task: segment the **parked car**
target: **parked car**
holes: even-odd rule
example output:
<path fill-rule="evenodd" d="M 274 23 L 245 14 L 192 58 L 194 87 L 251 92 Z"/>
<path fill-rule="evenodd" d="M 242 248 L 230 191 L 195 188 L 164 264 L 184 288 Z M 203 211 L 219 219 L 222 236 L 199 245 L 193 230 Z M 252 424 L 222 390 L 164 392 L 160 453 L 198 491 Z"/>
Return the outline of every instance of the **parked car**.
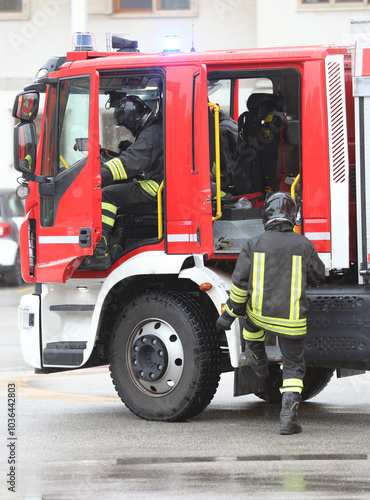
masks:
<path fill-rule="evenodd" d="M 0 190 L 0 275 L 8 286 L 15 286 L 20 285 L 23 281 L 21 270 L 19 246 L 19 230 L 24 217 L 24 202 L 17 197 L 14 190 Z"/>

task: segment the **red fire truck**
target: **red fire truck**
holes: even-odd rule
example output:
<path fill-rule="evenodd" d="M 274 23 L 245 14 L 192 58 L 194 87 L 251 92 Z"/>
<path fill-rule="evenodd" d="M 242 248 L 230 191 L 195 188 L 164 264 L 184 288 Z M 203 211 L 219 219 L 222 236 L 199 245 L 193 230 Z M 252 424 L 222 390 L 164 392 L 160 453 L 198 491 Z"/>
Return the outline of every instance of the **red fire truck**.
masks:
<path fill-rule="evenodd" d="M 370 48 L 359 42 L 355 52 L 350 47 L 324 46 L 197 52 L 138 53 L 136 43 L 115 36 L 112 51 L 98 52 L 82 45 L 65 57 L 48 59 L 30 86 L 15 99 L 13 116 L 20 120 L 15 129 L 15 168 L 22 173 L 18 194 L 26 198 L 26 215 L 20 232 L 23 279 L 35 285 L 34 293 L 22 297 L 18 311 L 23 357 L 40 374 L 109 364 L 113 382 L 124 404 L 139 417 L 152 420 L 172 421 L 188 419 L 202 412 L 213 398 L 222 372 L 234 371 L 234 396 L 252 393 L 267 401 L 279 401 L 283 361 L 275 337 L 266 339 L 270 373 L 265 385 L 257 381 L 243 358 L 244 345 L 238 321 L 226 332 L 215 331 L 215 323 L 228 297 L 234 265 L 245 240 L 263 231 L 261 208 L 267 191 L 286 190 L 295 198 L 299 208 L 299 231 L 313 242 L 326 267 L 326 283 L 308 289 L 309 314 L 303 399 L 310 399 L 325 387 L 336 369 L 338 378 L 370 370 L 370 272 L 369 156 Z M 131 139 L 128 130 L 113 125 L 113 110 L 109 108 L 110 99 L 136 94 L 163 117 L 164 180 L 158 192 L 157 204 L 118 212 L 115 230 L 126 235 L 122 252 L 108 271 L 78 271 L 84 256 L 91 255 L 102 231 L 100 160 L 106 151 L 114 155 L 121 140 Z M 220 163 L 220 109 L 237 123 L 237 158 L 223 173 Z M 46 92 L 41 134 L 37 145 L 34 121 L 37 114 L 40 92 Z"/>

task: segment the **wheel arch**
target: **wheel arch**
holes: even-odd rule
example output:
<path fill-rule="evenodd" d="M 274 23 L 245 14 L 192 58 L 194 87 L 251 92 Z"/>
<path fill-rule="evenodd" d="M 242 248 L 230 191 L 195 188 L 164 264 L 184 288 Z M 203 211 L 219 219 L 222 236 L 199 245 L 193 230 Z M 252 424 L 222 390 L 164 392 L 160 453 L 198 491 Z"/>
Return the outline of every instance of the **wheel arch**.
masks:
<path fill-rule="evenodd" d="M 107 346 L 112 330 L 113 323 L 123 303 L 147 289 L 162 288 L 167 288 L 196 295 L 198 300 L 212 321 L 214 323 L 220 313 L 222 304 L 226 302 L 228 295 L 227 291 L 231 285 L 230 275 L 215 268 L 204 267 L 203 255 L 168 255 L 163 252 L 147 252 L 135 256 L 113 271 L 104 282 L 98 295 L 92 318 L 90 341 L 87 346 L 84 365 L 95 351 L 102 364 L 107 357 Z M 240 334 L 238 322 L 233 323 L 231 330 L 227 331 L 225 340 L 228 345 L 231 365 L 236 368 L 239 364 L 240 350 Z M 212 286 L 208 292 L 200 292 L 199 285 L 208 281 Z"/>

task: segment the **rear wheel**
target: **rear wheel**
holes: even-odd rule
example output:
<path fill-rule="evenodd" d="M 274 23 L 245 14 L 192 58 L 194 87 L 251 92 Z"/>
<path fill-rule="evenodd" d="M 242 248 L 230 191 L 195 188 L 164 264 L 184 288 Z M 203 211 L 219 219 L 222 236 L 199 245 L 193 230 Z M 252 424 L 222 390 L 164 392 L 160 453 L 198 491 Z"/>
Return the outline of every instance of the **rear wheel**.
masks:
<path fill-rule="evenodd" d="M 333 376 L 334 370 L 329 368 L 315 367 L 307 367 L 305 376 L 303 382 L 302 400 L 305 401 L 319 394 L 327 385 Z M 277 403 L 281 401 L 281 394 L 279 389 L 282 385 L 282 371 L 279 364 L 269 364 L 270 375 L 266 381 L 266 390 L 255 394 L 258 397 L 268 402 Z"/>
<path fill-rule="evenodd" d="M 183 421 L 200 413 L 208 406 L 216 391 L 220 376 L 220 349 L 213 328 L 204 311 L 197 302 L 188 296 L 175 292 L 155 291 L 140 295 L 127 304 L 116 322 L 114 334 L 111 340 L 110 370 L 114 385 L 121 399 L 132 412 L 144 419 L 164 421 Z"/>

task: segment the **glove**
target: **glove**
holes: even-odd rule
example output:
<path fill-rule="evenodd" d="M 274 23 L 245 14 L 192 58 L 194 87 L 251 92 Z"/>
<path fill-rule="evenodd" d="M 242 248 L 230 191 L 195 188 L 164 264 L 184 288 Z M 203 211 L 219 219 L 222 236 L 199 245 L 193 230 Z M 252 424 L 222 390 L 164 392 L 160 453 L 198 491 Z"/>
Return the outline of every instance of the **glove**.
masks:
<path fill-rule="evenodd" d="M 118 153 L 107 149 L 101 148 L 100 151 L 100 158 L 103 163 L 107 162 L 113 158 L 118 156 L 120 154 Z"/>
<path fill-rule="evenodd" d="M 230 248 L 229 247 L 230 241 L 225 239 L 227 236 L 228 235 L 224 235 L 216 242 L 215 246 L 215 250 L 226 249 Z"/>
<path fill-rule="evenodd" d="M 219 330 L 230 330 L 232 324 L 235 319 L 235 318 L 231 316 L 225 311 L 218 319 L 216 322 L 216 328 Z"/>
<path fill-rule="evenodd" d="M 120 154 L 128 149 L 127 148 L 131 146 L 132 144 L 132 142 L 128 140 L 122 140 L 118 145 L 118 150 L 119 154 Z"/>

